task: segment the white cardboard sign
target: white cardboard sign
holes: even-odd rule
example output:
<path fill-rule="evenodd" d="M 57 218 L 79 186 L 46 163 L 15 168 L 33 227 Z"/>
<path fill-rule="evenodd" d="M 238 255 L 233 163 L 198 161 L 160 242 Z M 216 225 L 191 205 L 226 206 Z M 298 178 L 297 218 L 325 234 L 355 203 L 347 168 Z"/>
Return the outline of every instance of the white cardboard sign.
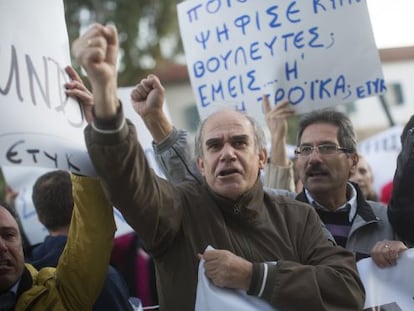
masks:
<path fill-rule="evenodd" d="M 82 131 L 86 124 L 80 104 L 66 96 L 64 92 L 64 83 L 70 80 L 63 69 L 70 64 L 70 52 L 64 13 L 63 1 L 49 0 L 43 0 L 34 2 L 21 0 L 5 1 L 0 1 L 0 29 L 2 40 L 0 48 L 0 105 L 0 165 L 31 166 L 66 169 L 85 174 L 95 174 L 86 151 Z"/>
<path fill-rule="evenodd" d="M 205 117 L 219 106 L 228 106 L 248 113 L 263 123 L 263 115 L 261 107 L 262 95 L 268 96 L 273 105 L 288 99 L 299 113 L 351 101 L 385 92 L 385 86 L 378 52 L 375 44 L 366 2 L 362 0 L 348 1 L 315 0 L 311 1 L 237 0 L 187 0 L 177 5 L 181 36 L 183 41 L 190 78 L 201 119 Z"/>
<path fill-rule="evenodd" d="M 64 83 L 70 79 L 64 71 L 64 67 L 70 64 L 70 51 L 64 13 L 63 1 L 52 0 L 27 1 L 23 0 L 0 0 L 0 29 L 2 40 L 0 47 L 0 126 L 0 165 L 3 169 L 6 180 L 19 194 L 15 202 L 25 229 L 32 243 L 39 243 L 48 232 L 39 222 L 31 199 L 32 185 L 39 176 L 51 170 L 58 169 L 68 170 L 87 175 L 94 175 L 95 173 L 86 150 L 83 132 L 86 122 L 77 101 L 66 98 L 64 92 Z M 154 159 L 151 137 L 140 118 L 132 108 L 129 95 L 132 88 L 120 88 L 117 93 L 124 105 L 124 113 L 136 125 L 139 138 L 150 164 L 158 175 L 164 176 Z M 114 210 L 118 235 L 132 230 L 118 211 Z"/>

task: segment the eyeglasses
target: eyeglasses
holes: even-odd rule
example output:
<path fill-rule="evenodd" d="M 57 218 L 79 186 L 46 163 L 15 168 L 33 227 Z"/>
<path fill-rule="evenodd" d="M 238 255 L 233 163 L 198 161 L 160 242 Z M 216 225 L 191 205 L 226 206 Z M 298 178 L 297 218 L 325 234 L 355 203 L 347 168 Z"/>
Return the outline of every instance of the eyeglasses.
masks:
<path fill-rule="evenodd" d="M 321 144 L 316 146 L 308 145 L 302 145 L 297 147 L 294 151 L 296 155 L 303 156 L 307 156 L 311 155 L 314 150 L 318 151 L 321 155 L 332 155 L 337 153 L 341 151 L 346 153 L 350 153 L 352 151 L 351 150 L 347 148 L 341 147 L 335 144 Z"/>

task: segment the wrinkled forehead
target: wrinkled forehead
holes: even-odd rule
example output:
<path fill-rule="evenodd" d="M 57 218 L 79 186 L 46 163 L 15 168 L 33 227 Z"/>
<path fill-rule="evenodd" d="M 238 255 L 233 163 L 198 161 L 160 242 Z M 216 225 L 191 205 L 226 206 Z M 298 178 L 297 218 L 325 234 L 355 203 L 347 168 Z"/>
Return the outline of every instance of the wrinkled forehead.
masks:
<path fill-rule="evenodd" d="M 241 113 L 236 111 L 226 110 L 224 111 L 216 112 L 216 113 L 208 117 L 204 124 L 202 133 L 203 137 L 203 141 L 209 138 L 214 137 L 224 137 L 236 135 L 247 135 L 253 139 L 253 127 L 250 121 Z"/>
<path fill-rule="evenodd" d="M 337 126 L 330 123 L 324 123 L 314 123 L 307 126 L 303 131 L 300 140 L 300 144 L 307 143 L 318 143 L 337 142 L 339 138 L 338 133 L 339 130 Z"/>

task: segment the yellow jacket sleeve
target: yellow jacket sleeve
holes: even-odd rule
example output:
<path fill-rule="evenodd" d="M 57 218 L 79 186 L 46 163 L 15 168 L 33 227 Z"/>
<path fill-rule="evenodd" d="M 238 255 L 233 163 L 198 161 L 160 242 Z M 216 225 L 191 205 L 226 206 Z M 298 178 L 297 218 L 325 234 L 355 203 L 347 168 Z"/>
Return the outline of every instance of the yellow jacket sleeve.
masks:
<path fill-rule="evenodd" d="M 70 310 L 91 310 L 93 305 L 101 290 L 108 268 L 116 228 L 114 219 L 112 206 L 107 199 L 101 187 L 99 180 L 94 178 L 72 175 L 74 203 L 74 208 L 66 246 L 58 264 L 56 274 L 56 286 L 63 303 Z"/>

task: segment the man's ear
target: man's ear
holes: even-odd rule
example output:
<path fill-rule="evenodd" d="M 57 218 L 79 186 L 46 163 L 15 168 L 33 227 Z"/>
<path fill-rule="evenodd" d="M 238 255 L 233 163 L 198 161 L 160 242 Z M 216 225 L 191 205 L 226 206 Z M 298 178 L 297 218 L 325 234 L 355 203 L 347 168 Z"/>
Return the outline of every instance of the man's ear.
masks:
<path fill-rule="evenodd" d="M 350 155 L 350 159 L 352 162 L 350 169 L 350 176 L 354 174 L 356 172 L 358 161 L 359 163 L 359 157 L 357 153 L 354 153 Z"/>
<path fill-rule="evenodd" d="M 262 149 L 259 153 L 259 169 L 264 169 L 265 166 L 267 162 L 267 151 L 266 149 Z"/>
<path fill-rule="evenodd" d="M 198 168 L 202 176 L 205 176 L 204 163 L 203 159 L 201 157 L 197 157 L 196 161 L 197 165 Z"/>

